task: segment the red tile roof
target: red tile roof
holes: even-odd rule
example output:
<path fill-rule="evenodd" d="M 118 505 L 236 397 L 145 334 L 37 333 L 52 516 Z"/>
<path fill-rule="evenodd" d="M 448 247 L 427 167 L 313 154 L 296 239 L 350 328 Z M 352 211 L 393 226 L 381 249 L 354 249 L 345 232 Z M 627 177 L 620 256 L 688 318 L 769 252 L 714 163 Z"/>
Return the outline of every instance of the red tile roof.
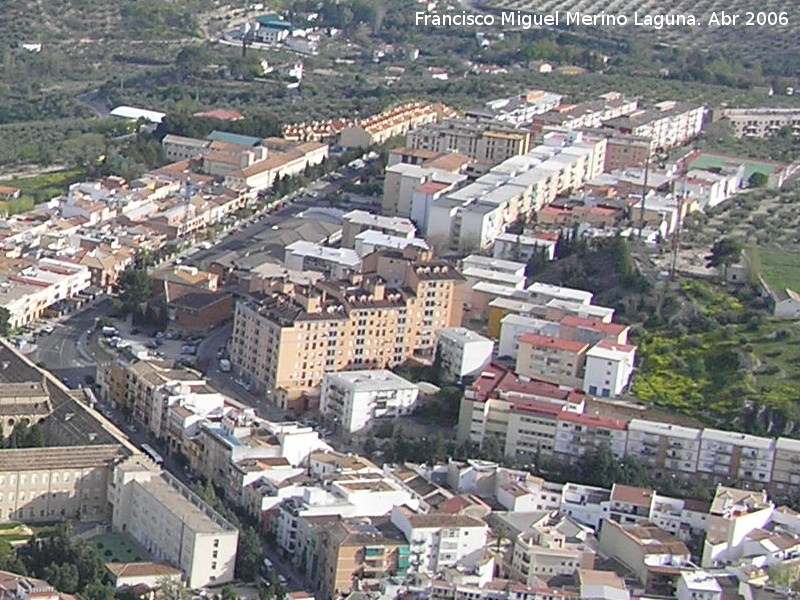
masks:
<path fill-rule="evenodd" d="M 570 412 L 564 412 L 559 416 L 559 420 L 593 427 L 618 430 L 623 431 L 627 429 L 628 425 L 628 421 L 623 419 L 618 419 L 605 417 L 595 414 L 589 414 L 585 413 L 581 414 Z"/>
<path fill-rule="evenodd" d="M 610 499 L 614 501 L 641 506 L 649 506 L 651 503 L 655 494 L 654 490 L 645 488 L 614 484 L 612 488 Z"/>
<path fill-rule="evenodd" d="M 627 344 L 623 344 L 611 342 L 607 340 L 599 341 L 596 346 L 605 349 L 614 351 L 625 352 L 631 352 L 636 350 L 636 346 Z"/>
<path fill-rule="evenodd" d="M 568 315 L 561 319 L 560 324 L 567 326 L 593 329 L 607 334 L 618 335 L 627 330 L 629 326 L 616 323 L 607 323 L 596 320 L 583 318 L 571 315 Z"/>
<path fill-rule="evenodd" d="M 589 345 L 583 342 L 550 337 L 532 333 L 525 333 L 519 339 L 519 344 L 527 344 L 541 348 L 553 348 L 559 350 L 575 353 L 580 353 L 585 351 Z"/>
<path fill-rule="evenodd" d="M 521 394 L 571 402 L 580 402 L 584 400 L 584 394 L 580 391 L 562 388 L 552 383 L 534 379 L 520 379 L 518 375 L 512 371 L 493 364 L 486 368 L 468 389 L 475 401 L 484 402 L 490 397 L 495 397 L 501 394 Z"/>
<path fill-rule="evenodd" d="M 438 192 L 448 188 L 450 184 L 432 181 L 428 181 L 415 188 L 417 192 L 428 194 L 434 194 Z"/>

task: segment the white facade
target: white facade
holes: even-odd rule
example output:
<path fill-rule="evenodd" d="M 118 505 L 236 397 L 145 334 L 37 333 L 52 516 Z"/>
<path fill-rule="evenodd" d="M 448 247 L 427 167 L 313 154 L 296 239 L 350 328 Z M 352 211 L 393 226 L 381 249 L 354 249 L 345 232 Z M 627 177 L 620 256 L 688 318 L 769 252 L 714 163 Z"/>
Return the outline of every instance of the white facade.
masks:
<path fill-rule="evenodd" d="M 516 359 L 519 347 L 519 338 L 526 333 L 532 333 L 552 337 L 559 337 L 559 324 L 542 319 L 514 314 L 508 314 L 501 321 L 501 325 L 500 338 L 498 348 L 498 356 Z"/>
<path fill-rule="evenodd" d="M 286 268 L 301 271 L 321 271 L 328 277 L 339 279 L 346 278 L 349 274 L 361 271 L 361 258 L 355 250 L 344 248 L 331 248 L 303 240 L 299 240 L 285 247 L 284 264 Z"/>
<path fill-rule="evenodd" d="M 722 588 L 714 577 L 705 571 L 684 571 L 678 580 L 677 593 L 677 600 L 719 600 L 722 596 Z"/>
<path fill-rule="evenodd" d="M 373 419 L 383 417 L 392 417 L 409 414 L 415 406 L 420 388 L 388 370 L 364 370 L 325 374 L 322 385 L 320 401 L 320 412 L 346 433 L 356 432 L 369 425 Z"/>
<path fill-rule="evenodd" d="M 634 370 L 635 346 L 602 341 L 597 344 L 586 353 L 586 358 L 583 390 L 589 394 L 607 397 L 615 397 L 620 395 L 627 386 Z"/>
<path fill-rule="evenodd" d="M 158 560 L 166 561 L 180 569 L 184 574 L 188 587 L 196 588 L 233 581 L 238 535 L 238 530 L 170 474 L 154 470 L 135 458 L 116 467 L 109 491 L 109 501 L 112 507 L 112 524 L 115 530 L 127 532 Z"/>
<path fill-rule="evenodd" d="M 492 340 L 463 327 L 456 327 L 437 330 L 437 339 L 436 354 L 443 370 L 451 377 L 457 380 L 464 377 L 477 374 L 491 362 L 494 345 Z"/>
<path fill-rule="evenodd" d="M 391 522 L 403 532 L 411 547 L 411 553 L 415 561 L 417 572 L 431 574 L 436 573 L 445 567 L 453 566 L 469 555 L 482 551 L 487 540 L 488 525 L 480 519 L 463 515 L 437 514 L 418 514 L 405 507 L 395 505 L 391 512 Z"/>
<path fill-rule="evenodd" d="M 502 233 L 495 240 L 493 248 L 493 255 L 495 258 L 515 260 L 523 260 L 528 261 L 535 255 L 540 252 L 549 260 L 553 260 L 555 257 L 556 240 L 542 237 L 537 237 L 533 235 Z"/>

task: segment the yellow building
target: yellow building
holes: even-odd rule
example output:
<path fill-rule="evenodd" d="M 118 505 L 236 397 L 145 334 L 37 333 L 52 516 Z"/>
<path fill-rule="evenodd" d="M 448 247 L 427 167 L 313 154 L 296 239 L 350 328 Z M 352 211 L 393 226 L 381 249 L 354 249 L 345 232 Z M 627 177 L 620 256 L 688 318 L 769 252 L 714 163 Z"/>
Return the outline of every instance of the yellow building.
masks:
<path fill-rule="evenodd" d="M 454 267 L 444 262 L 411 262 L 399 256 L 368 276 L 355 275 L 350 281 L 328 281 L 296 288 L 293 294 L 276 294 L 260 302 L 244 302 L 237 304 L 232 335 L 229 345 L 231 360 L 237 375 L 261 391 L 274 395 L 284 409 L 303 410 L 295 401 L 305 393 L 319 387 L 325 373 L 347 370 L 385 368 L 403 363 L 412 358 L 432 359 L 436 341 L 435 334 L 439 329 L 460 325 L 462 314 L 462 298 L 463 278 Z M 392 278 L 399 263 L 404 264 L 404 275 L 400 284 L 390 288 L 385 282 Z"/>

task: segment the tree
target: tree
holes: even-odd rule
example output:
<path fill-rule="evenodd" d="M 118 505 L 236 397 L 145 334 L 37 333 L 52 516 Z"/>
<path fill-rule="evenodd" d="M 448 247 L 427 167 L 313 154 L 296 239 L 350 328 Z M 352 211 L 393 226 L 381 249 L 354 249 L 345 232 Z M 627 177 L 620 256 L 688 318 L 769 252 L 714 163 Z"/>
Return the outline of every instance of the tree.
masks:
<path fill-rule="evenodd" d="M 251 581 L 256 578 L 263 556 L 263 552 L 260 539 L 254 528 L 249 526 L 241 529 L 238 541 L 235 568 L 235 574 L 237 578 L 246 581 Z"/>
<path fill-rule="evenodd" d="M 7 336 L 10 331 L 10 319 L 11 315 L 8 309 L 4 307 L 0 307 L 0 335 Z"/>
<path fill-rule="evenodd" d="M 135 269 L 129 268 L 124 271 L 120 277 L 118 286 L 120 295 L 123 299 L 124 303 L 131 307 L 144 303 L 150 297 L 152 286 L 150 278 L 146 270 L 140 269 Z"/>
<path fill-rule="evenodd" d="M 711 249 L 711 253 L 706 257 L 708 268 L 722 268 L 723 281 L 727 282 L 727 268 L 741 259 L 743 248 L 740 241 L 730 238 L 723 238 L 714 243 Z"/>
<path fill-rule="evenodd" d="M 180 580 L 165 577 L 159 580 L 158 593 L 159 600 L 192 600 L 192 594 Z"/>
<path fill-rule="evenodd" d="M 748 179 L 748 187 L 753 188 L 763 188 L 767 186 L 769 182 L 769 179 L 767 175 L 761 172 L 754 172 Z"/>

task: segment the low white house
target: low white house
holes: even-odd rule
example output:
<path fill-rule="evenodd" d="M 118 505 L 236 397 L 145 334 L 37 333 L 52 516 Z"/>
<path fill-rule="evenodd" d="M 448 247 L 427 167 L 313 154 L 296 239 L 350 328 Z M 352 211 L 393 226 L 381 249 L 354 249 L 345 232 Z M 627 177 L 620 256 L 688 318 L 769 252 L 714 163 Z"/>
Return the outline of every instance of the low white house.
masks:
<path fill-rule="evenodd" d="M 467 376 L 479 374 L 491 361 L 494 348 L 494 341 L 471 330 L 461 327 L 439 329 L 437 335 L 436 356 L 444 372 L 450 377 L 457 380 Z"/>
<path fill-rule="evenodd" d="M 387 370 L 364 370 L 336 373 L 329 373 L 324 376 L 320 400 L 320 412 L 345 433 L 356 432 L 366 427 L 373 419 L 383 417 L 392 417 L 411 413 L 416 403 L 420 389 L 414 384 Z"/>

